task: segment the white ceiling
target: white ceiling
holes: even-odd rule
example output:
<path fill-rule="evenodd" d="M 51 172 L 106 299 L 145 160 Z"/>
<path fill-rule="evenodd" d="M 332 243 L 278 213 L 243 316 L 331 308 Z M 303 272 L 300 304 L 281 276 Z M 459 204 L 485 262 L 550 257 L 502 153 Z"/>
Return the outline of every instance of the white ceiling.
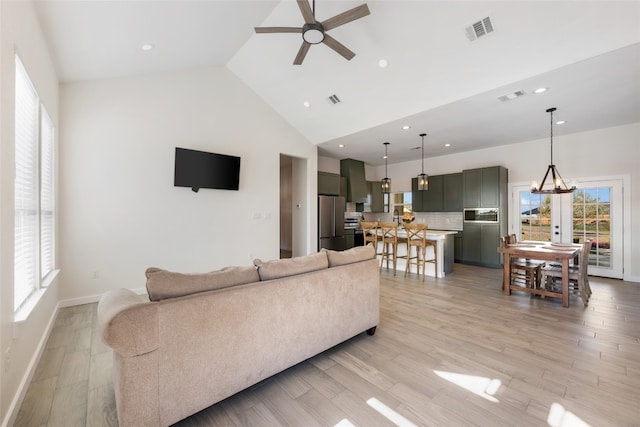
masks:
<path fill-rule="evenodd" d="M 312 46 L 302 66 L 291 65 L 301 43 L 300 34 L 253 34 L 254 26 L 301 26 L 303 20 L 293 0 L 107 1 L 36 1 L 36 8 L 62 82 L 108 78 L 206 66 L 226 66 L 313 143 L 319 145 L 319 154 L 337 158 L 352 157 L 373 165 L 382 165 L 383 141 L 389 141 L 389 163 L 419 158 L 420 133 L 425 132 L 425 157 L 543 138 L 549 135 L 548 107 L 558 107 L 554 117 L 568 122 L 554 128 L 554 134 L 559 135 L 640 121 L 640 1 L 423 1 L 379 0 L 367 1 L 371 15 L 329 31 L 331 35 L 357 54 L 350 62 L 323 45 Z M 316 17 L 320 21 L 363 3 L 359 1 L 316 0 Z M 464 28 L 489 15 L 496 31 L 471 43 Z M 498 101 L 496 97 L 522 89 L 527 95 L 507 102 Z M 343 102 L 332 106 L 326 98 L 335 93 Z M 550 88 L 545 94 L 534 95 L 531 90 L 542 86 Z M 145 53 L 139 47 L 146 42 L 156 47 Z M 383 57 L 390 65 L 383 69 L 376 64 Z M 413 127 L 407 131 L 400 130 L 405 123 Z"/>

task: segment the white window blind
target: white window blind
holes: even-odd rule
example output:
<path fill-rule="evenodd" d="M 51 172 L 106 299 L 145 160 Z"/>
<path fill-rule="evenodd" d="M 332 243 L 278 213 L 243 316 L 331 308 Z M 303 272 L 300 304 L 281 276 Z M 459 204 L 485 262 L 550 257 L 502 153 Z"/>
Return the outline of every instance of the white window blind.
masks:
<path fill-rule="evenodd" d="M 37 95 L 19 59 L 16 56 L 15 99 L 15 187 L 14 192 L 15 206 L 14 277 L 14 309 L 17 309 L 38 286 L 37 266 L 38 254 L 38 124 L 39 103 Z"/>
<path fill-rule="evenodd" d="M 17 55 L 15 61 L 15 165 L 14 200 L 15 217 L 14 254 L 14 310 L 18 310 L 35 290 L 41 287 L 43 279 L 55 269 L 55 190 L 54 186 L 55 128 L 52 120 L 44 108 L 40 104 L 38 95 Z"/>
<path fill-rule="evenodd" d="M 55 246 L 54 241 L 55 208 L 54 177 L 54 151 L 55 131 L 53 123 L 45 109 L 41 107 L 41 138 L 40 161 L 40 253 L 41 266 L 40 264 L 41 279 L 45 278 L 54 268 L 54 250 Z"/>

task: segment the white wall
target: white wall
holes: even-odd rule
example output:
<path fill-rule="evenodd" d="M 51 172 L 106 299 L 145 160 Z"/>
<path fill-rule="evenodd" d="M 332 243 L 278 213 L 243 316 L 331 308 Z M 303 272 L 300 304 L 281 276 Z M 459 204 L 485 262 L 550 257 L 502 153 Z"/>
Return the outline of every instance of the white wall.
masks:
<path fill-rule="evenodd" d="M 640 281 L 640 246 L 634 243 L 640 241 L 640 168 L 637 164 L 640 159 L 640 123 L 633 124 L 562 136 L 554 136 L 554 162 L 565 180 L 628 175 L 630 179 L 630 186 L 623 191 L 630 192 L 629 200 L 631 205 L 623 207 L 630 229 L 625 229 L 625 271 L 624 276 L 626 280 Z M 463 153 L 425 159 L 425 172 L 434 175 L 459 172 L 465 169 L 500 165 L 509 169 L 508 183 L 528 185 L 534 179 L 540 183 L 549 163 L 550 146 L 549 138 Z M 388 174 L 392 181 L 392 192 L 411 191 L 411 179 L 420 172 L 421 166 L 420 160 L 388 165 Z M 384 175 L 384 166 L 376 168 L 375 176 L 368 176 L 367 179 L 381 179 Z"/>
<path fill-rule="evenodd" d="M 317 150 L 224 67 L 107 80 L 66 84 L 61 87 L 61 194 L 60 205 L 62 250 L 60 299 L 81 300 L 120 287 L 137 289 L 145 286 L 145 269 L 153 266 L 183 272 L 204 272 L 230 265 L 249 265 L 253 258 L 274 259 L 279 257 L 279 166 L 281 153 L 307 160 L 306 177 L 307 200 L 301 201 L 308 206 L 307 249 L 315 247 L 315 220 L 308 212 L 315 212 Z M 176 146 L 232 155 L 241 156 L 240 191 L 201 189 L 199 193 L 173 186 L 174 150 Z"/>
<path fill-rule="evenodd" d="M 31 2 L 0 1 L 0 175 L 0 373 L 0 421 L 4 426 L 12 423 L 11 417 L 20 400 L 20 393 L 25 391 L 29 381 L 30 368 L 38 361 L 33 358 L 38 354 L 37 349 L 46 334 L 47 329 L 54 317 L 58 300 L 58 281 L 53 281 L 28 319 L 20 324 L 17 337 L 13 337 L 13 303 L 14 193 L 14 173 L 15 169 L 14 152 L 15 68 L 14 53 L 18 53 L 29 74 L 42 103 L 46 108 L 56 127 L 58 127 L 58 80 Z"/>

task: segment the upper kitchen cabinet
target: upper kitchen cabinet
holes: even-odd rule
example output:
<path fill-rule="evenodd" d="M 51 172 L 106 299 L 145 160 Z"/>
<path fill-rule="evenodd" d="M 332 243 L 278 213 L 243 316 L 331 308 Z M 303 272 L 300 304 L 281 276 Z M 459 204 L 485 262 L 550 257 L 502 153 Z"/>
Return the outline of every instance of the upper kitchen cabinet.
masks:
<path fill-rule="evenodd" d="M 346 178 L 347 182 L 347 193 L 346 202 L 364 203 L 367 202 L 367 188 L 366 183 L 364 162 L 352 159 L 342 159 L 340 162 L 340 175 Z"/>
<path fill-rule="evenodd" d="M 462 211 L 462 173 L 454 173 L 456 174 L 436 175 L 429 176 L 429 183 L 428 190 L 420 191 L 418 189 L 417 178 L 412 178 L 412 202 L 413 210 L 417 212 L 458 212 Z"/>
<path fill-rule="evenodd" d="M 341 195 L 341 175 L 326 172 L 318 171 L 317 185 L 318 195 L 331 195 L 336 196 Z"/>
<path fill-rule="evenodd" d="M 384 195 L 382 192 L 381 181 L 367 181 L 367 187 L 370 199 L 370 203 L 369 212 L 384 212 Z"/>
<path fill-rule="evenodd" d="M 506 203 L 507 187 L 507 169 L 500 166 L 491 167 L 467 170 L 463 170 L 463 203 L 465 208 L 500 208 Z"/>
<path fill-rule="evenodd" d="M 444 195 L 443 200 L 443 210 L 446 212 L 462 212 L 463 208 L 463 173 L 444 174 L 443 187 L 443 191 Z"/>

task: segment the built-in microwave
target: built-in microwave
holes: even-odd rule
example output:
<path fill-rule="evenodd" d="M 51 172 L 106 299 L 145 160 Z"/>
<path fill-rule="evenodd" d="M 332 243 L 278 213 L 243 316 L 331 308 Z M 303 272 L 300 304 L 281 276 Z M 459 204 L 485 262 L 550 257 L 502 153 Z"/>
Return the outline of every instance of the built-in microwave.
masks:
<path fill-rule="evenodd" d="M 497 223 L 499 220 L 499 208 L 464 208 L 464 222 L 474 222 Z"/>

